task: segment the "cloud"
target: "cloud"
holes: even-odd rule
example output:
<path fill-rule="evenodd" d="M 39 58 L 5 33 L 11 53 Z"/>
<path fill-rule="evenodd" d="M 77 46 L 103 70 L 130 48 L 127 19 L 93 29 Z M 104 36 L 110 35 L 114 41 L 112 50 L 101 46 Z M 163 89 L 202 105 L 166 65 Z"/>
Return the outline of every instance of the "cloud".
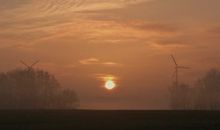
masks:
<path fill-rule="evenodd" d="M 104 62 L 101 64 L 109 66 L 115 66 L 119 64 L 112 62 L 111 62 Z"/>
<path fill-rule="evenodd" d="M 115 75 L 109 74 L 93 74 L 92 77 L 94 77 L 98 79 L 99 80 L 100 80 L 104 81 L 109 80 L 109 79 L 114 81 L 119 79 L 119 77 Z"/>
<path fill-rule="evenodd" d="M 153 0 L 92 0 L 88 1 L 85 1 L 81 8 L 82 12 L 84 10 L 90 11 L 95 10 L 105 10 L 107 9 L 122 8 L 132 4 L 137 4 L 141 2 L 151 1 Z"/>
<path fill-rule="evenodd" d="M 7 8 L 0 8 L 0 29 L 3 30 L 0 34 L 0 41 L 2 41 L 2 45 L 0 45 L 0 48 L 7 47 L 11 47 L 24 46 L 21 44 L 25 44 L 25 46 L 31 46 L 35 44 L 47 41 L 51 41 L 54 39 L 59 39 L 71 37 L 78 37 L 87 40 L 92 43 L 113 43 L 132 42 L 136 42 L 136 40 L 142 36 L 138 36 L 137 31 L 133 32 L 129 25 L 122 25 L 128 21 L 115 21 L 113 18 L 105 21 L 98 19 L 89 19 L 90 15 L 85 13 L 79 13 L 80 11 L 87 10 L 94 10 L 101 13 L 101 10 L 111 9 L 118 8 L 123 8 L 130 5 L 148 1 L 151 0 L 40 0 L 13 0 L 5 2 L 0 0 L 0 4 L 7 5 Z M 121 31 L 124 29 L 129 32 Z M 133 36 L 127 34 L 133 33 Z M 126 29 L 123 27 L 129 27 Z M 101 29 L 104 27 L 104 30 Z"/>
<path fill-rule="evenodd" d="M 31 17 L 35 17 L 44 16 L 58 14 L 69 13 L 82 11 L 89 10 L 87 11 L 98 10 L 102 10 L 118 8 L 122 8 L 132 4 L 136 4 L 142 2 L 151 1 L 153 0 L 40 0 L 42 1 L 36 0 L 11 0 L 9 1 L 0 1 L 0 9 L 2 10 L 6 10 L 15 11 L 19 11 L 18 14 L 27 15 L 34 14 L 36 14 Z"/>
<path fill-rule="evenodd" d="M 1 0 L 0 3 L 1 3 L 0 6 L 0 10 L 5 11 L 3 10 L 8 10 L 21 7 L 21 6 L 26 4 L 30 2 L 30 0 L 8 0 L 10 1 L 5 0 Z"/>
<path fill-rule="evenodd" d="M 98 64 L 99 63 L 99 59 L 93 58 L 88 58 L 90 59 L 85 59 L 78 61 L 82 64 L 85 65 Z"/>
<path fill-rule="evenodd" d="M 131 44 L 129 43 L 138 44 L 148 44 L 154 42 L 159 39 L 170 39 L 181 36 L 182 34 L 181 29 L 180 29 L 175 25 L 171 25 L 157 22 L 140 20 L 115 20 L 111 19 L 113 20 L 93 20 L 95 24 L 94 24 L 90 26 L 92 31 L 88 33 L 86 37 L 88 41 L 92 43 L 109 44 Z M 88 27 L 87 30 L 89 29 Z"/>
<path fill-rule="evenodd" d="M 162 23 L 154 22 L 147 22 L 139 20 L 140 21 L 133 21 L 128 23 L 128 25 L 129 25 L 135 28 L 147 31 L 159 32 L 164 33 L 172 33 L 178 31 L 178 28 L 176 26 Z"/>
<path fill-rule="evenodd" d="M 89 59 L 84 59 L 79 61 L 80 64 L 83 65 L 96 65 L 111 66 L 120 66 L 120 64 L 114 62 L 110 62 L 100 61 L 99 59 L 95 58 L 87 58 Z"/>

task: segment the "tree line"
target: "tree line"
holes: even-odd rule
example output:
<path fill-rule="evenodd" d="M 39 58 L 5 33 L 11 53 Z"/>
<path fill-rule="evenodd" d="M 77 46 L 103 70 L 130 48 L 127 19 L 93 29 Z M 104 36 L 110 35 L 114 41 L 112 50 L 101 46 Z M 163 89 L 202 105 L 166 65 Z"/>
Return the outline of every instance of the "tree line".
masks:
<path fill-rule="evenodd" d="M 70 89 L 66 89 L 62 88 L 60 84 L 56 78 L 52 75 L 47 72 L 42 70 L 26 69 L 17 69 L 7 72 L 3 73 L 0 73 L 0 109 L 73 109 L 78 107 L 79 105 L 79 101 L 77 96 L 74 90 Z"/>
<path fill-rule="evenodd" d="M 220 70 L 214 69 L 212 69 L 206 73 L 202 78 L 198 79 L 194 85 L 195 86 L 190 87 L 189 85 L 185 84 L 181 84 L 177 86 L 175 85 L 173 85 L 170 89 L 171 108 L 175 110 L 220 110 Z"/>

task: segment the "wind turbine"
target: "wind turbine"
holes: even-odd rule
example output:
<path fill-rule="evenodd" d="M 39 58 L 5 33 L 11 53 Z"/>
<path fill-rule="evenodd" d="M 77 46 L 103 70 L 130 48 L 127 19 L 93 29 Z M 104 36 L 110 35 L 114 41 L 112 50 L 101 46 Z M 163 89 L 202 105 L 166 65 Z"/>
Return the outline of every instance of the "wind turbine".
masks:
<path fill-rule="evenodd" d="M 175 65 L 175 84 L 177 88 L 179 85 L 179 70 L 182 69 L 191 69 L 189 67 L 181 66 L 178 64 L 174 56 L 175 55 L 171 55 L 171 57 Z"/>
<path fill-rule="evenodd" d="M 21 60 L 20 62 L 22 62 L 20 63 L 27 67 L 28 72 L 29 71 L 33 70 L 33 67 L 38 63 L 40 62 L 38 61 L 36 61 L 30 65 L 26 64 L 25 62 Z"/>

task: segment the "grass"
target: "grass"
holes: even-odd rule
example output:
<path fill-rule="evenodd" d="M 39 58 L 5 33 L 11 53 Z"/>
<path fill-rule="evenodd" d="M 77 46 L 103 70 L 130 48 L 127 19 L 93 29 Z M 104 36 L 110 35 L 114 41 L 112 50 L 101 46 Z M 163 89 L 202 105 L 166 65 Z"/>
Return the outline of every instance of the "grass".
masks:
<path fill-rule="evenodd" d="M 122 111 L 100 111 L 78 110 L 0 110 L 0 130 L 11 129 L 9 130 L 18 129 L 24 130 L 22 129 L 40 130 L 44 129 L 46 130 L 50 130 L 62 129 L 67 130 L 71 129 L 76 130 L 84 130 L 82 129 L 91 130 L 129 130 L 127 129 L 142 130 L 144 129 L 149 130 L 153 129 L 169 130 L 191 130 L 189 129 L 198 130 L 216 130 L 220 129 L 220 111 Z"/>

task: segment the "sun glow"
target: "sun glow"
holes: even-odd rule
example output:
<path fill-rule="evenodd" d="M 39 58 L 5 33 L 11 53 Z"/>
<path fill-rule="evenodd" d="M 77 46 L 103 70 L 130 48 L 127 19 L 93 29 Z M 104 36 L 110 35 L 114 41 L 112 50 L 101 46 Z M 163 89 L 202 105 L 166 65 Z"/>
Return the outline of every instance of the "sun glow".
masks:
<path fill-rule="evenodd" d="M 105 88 L 109 90 L 111 90 L 115 88 L 116 86 L 115 82 L 111 80 L 109 80 L 105 82 Z"/>
<path fill-rule="evenodd" d="M 103 85 L 102 83 L 101 87 L 106 89 L 110 91 L 111 90 L 116 89 L 114 88 L 118 87 L 117 83 L 118 79 L 119 78 L 113 75 L 101 74 L 97 74 L 96 76 L 99 80 L 103 82 Z"/>

